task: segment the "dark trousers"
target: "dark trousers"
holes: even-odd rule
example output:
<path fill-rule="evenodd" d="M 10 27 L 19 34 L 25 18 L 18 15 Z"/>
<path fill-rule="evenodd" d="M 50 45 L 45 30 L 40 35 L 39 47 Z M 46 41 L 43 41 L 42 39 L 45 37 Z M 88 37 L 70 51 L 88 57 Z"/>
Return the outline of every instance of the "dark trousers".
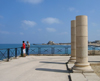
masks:
<path fill-rule="evenodd" d="M 29 55 L 29 48 L 26 48 L 26 54 Z"/>

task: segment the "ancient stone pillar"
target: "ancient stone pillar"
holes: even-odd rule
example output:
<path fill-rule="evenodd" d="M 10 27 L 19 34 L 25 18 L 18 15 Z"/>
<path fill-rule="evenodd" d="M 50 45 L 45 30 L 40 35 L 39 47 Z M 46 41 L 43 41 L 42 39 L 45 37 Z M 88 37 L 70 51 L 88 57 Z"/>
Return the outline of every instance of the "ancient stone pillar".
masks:
<path fill-rule="evenodd" d="M 88 25 L 87 16 L 83 15 L 79 16 L 76 16 L 76 60 L 75 64 L 73 68 L 73 72 L 77 70 L 77 71 L 80 70 L 83 72 L 93 71 L 91 67 L 90 66 L 90 65 L 88 61 Z"/>
<path fill-rule="evenodd" d="M 73 62 L 72 63 L 76 62 L 76 20 L 72 20 L 71 23 L 71 56 L 69 62 Z"/>

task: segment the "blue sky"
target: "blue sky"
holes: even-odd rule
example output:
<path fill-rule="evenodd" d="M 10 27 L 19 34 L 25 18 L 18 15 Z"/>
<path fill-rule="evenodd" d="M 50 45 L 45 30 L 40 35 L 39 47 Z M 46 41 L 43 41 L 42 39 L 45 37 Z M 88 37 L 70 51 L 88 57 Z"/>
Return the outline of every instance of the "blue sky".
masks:
<path fill-rule="evenodd" d="M 46 43 L 49 41 L 53 41 L 56 43 L 66 43 L 71 41 L 71 37 L 70 33 L 71 29 L 71 20 L 74 20 L 77 15 L 87 15 L 88 17 L 88 39 L 89 41 L 100 40 L 100 33 L 99 35 L 100 29 L 100 23 L 99 25 L 100 19 L 100 0 L 0 0 L 0 43 L 22 43 L 23 40 L 26 41 L 28 40 L 30 43 Z"/>

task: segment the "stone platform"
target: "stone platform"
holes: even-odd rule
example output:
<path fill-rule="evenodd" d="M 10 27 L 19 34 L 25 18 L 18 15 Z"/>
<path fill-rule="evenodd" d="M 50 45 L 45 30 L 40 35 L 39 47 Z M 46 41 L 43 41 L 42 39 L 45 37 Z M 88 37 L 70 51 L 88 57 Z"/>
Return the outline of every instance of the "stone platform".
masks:
<path fill-rule="evenodd" d="M 14 59 L 9 62 L 0 62 L 0 81 L 100 81 L 100 78 L 94 73 L 73 73 L 67 69 L 66 64 L 66 63 L 69 59 L 71 57 L 67 56 L 28 56 L 26 57 L 21 57 L 17 59 Z M 98 62 L 100 60 L 100 56 L 89 56 L 89 60 L 91 63 Z"/>

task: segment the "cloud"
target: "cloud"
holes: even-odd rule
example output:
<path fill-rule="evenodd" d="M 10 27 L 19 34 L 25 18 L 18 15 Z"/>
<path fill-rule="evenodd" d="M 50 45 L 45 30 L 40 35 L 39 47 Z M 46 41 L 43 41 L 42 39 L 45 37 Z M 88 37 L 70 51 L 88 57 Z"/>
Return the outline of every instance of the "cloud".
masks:
<path fill-rule="evenodd" d="M 42 0 L 21 0 L 22 2 L 34 4 L 38 4 L 44 1 Z"/>
<path fill-rule="evenodd" d="M 69 7 L 68 10 L 71 12 L 75 11 L 76 12 L 80 12 L 78 10 L 73 7 Z"/>
<path fill-rule="evenodd" d="M 20 32 L 20 35 L 24 35 L 24 33 L 22 32 Z"/>
<path fill-rule="evenodd" d="M 6 31 L 4 31 L 0 30 L 0 33 L 3 34 L 10 34 L 10 32 Z"/>
<path fill-rule="evenodd" d="M 91 23 L 93 27 L 96 27 L 98 25 L 95 23 Z"/>
<path fill-rule="evenodd" d="M 2 18 L 4 17 L 0 15 L 0 18 Z"/>
<path fill-rule="evenodd" d="M 43 30 L 39 28 L 38 31 L 42 31 Z"/>
<path fill-rule="evenodd" d="M 50 17 L 42 19 L 43 24 L 44 23 L 51 24 L 57 23 L 58 25 L 60 23 L 59 19 Z"/>
<path fill-rule="evenodd" d="M 56 29 L 52 28 L 47 28 L 45 29 L 49 32 L 56 32 Z"/>
<path fill-rule="evenodd" d="M 76 9 L 72 7 L 71 7 L 67 9 L 70 11 L 74 11 Z"/>
<path fill-rule="evenodd" d="M 22 28 L 25 28 L 26 29 L 30 27 L 34 27 L 36 24 L 34 21 L 24 20 L 22 22 Z"/>
<path fill-rule="evenodd" d="M 61 32 L 60 35 L 67 35 L 67 32 Z"/>

